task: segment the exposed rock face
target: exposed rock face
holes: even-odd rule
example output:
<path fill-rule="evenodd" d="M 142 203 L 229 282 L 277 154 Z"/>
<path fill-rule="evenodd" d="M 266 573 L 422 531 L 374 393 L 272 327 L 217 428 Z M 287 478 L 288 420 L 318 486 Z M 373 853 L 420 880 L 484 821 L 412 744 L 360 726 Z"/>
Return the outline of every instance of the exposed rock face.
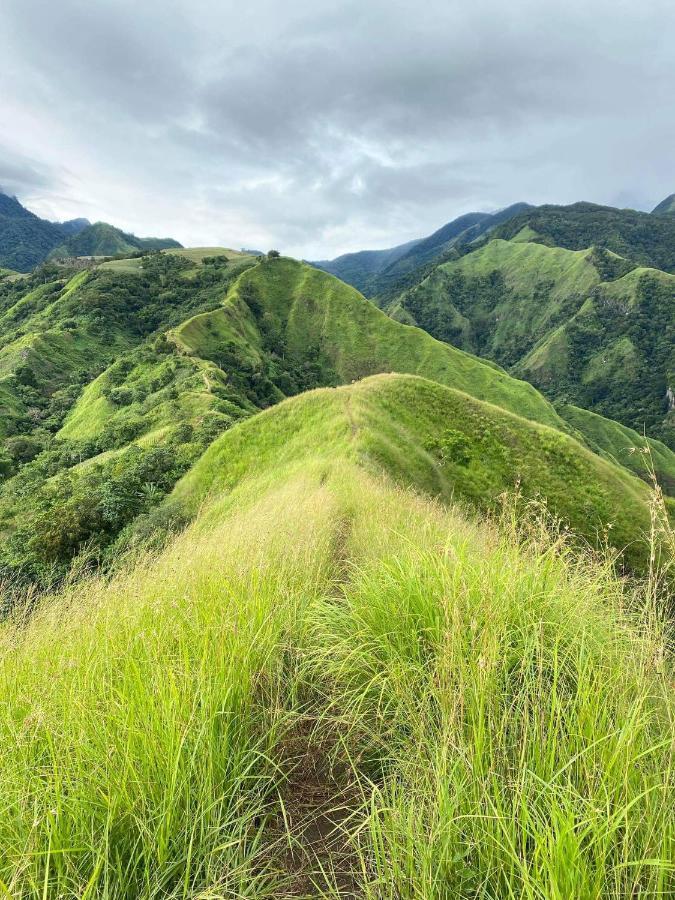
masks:
<path fill-rule="evenodd" d="M 675 393 L 672 388 L 668 385 L 665 398 L 668 404 L 668 412 L 675 410 Z"/>

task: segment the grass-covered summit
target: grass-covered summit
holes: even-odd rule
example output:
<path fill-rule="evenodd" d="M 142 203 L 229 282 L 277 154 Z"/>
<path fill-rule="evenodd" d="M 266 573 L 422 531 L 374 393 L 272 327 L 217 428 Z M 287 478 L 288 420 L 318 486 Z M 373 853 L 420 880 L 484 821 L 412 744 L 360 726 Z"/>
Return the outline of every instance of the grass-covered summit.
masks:
<path fill-rule="evenodd" d="M 4 447 L 1 462 L 5 481 L 0 488 L 1 567 L 5 577 L 46 585 L 63 576 L 75 559 L 80 568 L 114 559 L 130 535 L 153 537 L 153 510 L 216 437 L 242 419 L 308 389 L 352 383 L 373 374 L 396 372 L 418 375 L 534 423 L 578 436 L 579 425 L 569 425 L 536 389 L 493 364 L 434 339 L 424 331 L 394 321 L 346 284 L 308 265 L 284 258 L 265 259 L 209 248 L 201 250 L 172 250 L 112 261 L 69 277 L 61 267 L 47 267 L 23 282 L 1 286 L 0 390 Z M 470 468 L 462 469 L 468 483 L 456 489 L 480 503 L 483 481 L 470 488 Z M 592 446 L 613 462 L 627 465 L 594 437 Z M 573 495 L 586 493 L 586 475 Z M 460 443 L 478 440 L 471 434 L 460 437 Z M 592 531 L 600 519 L 589 514 Z"/>

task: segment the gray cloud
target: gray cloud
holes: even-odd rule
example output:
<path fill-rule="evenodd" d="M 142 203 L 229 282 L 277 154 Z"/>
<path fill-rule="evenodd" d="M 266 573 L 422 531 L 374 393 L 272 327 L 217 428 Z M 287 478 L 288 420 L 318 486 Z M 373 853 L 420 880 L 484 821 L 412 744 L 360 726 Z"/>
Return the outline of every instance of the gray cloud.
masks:
<path fill-rule="evenodd" d="M 171 233 L 182 241 L 273 246 L 298 255 L 319 257 L 366 246 L 383 246 L 428 232 L 463 211 L 493 208 L 523 199 L 536 203 L 586 200 L 647 208 L 675 189 L 672 149 L 675 145 L 675 58 L 672 53 L 675 10 L 669 0 L 569 2 L 555 5 L 525 0 L 509 4 L 480 0 L 470 4 L 433 0 L 424 5 L 378 0 L 325 5 L 295 0 L 282 7 L 270 0 L 254 0 L 243 12 L 235 3 L 212 0 L 133 3 L 128 0 L 67 0 L 47 6 L 40 0 L 4 0 L 0 52 L 0 106 L 7 152 L 0 153 L 0 180 L 15 185 L 40 211 L 61 217 L 78 214 L 109 219 L 140 232 Z"/>

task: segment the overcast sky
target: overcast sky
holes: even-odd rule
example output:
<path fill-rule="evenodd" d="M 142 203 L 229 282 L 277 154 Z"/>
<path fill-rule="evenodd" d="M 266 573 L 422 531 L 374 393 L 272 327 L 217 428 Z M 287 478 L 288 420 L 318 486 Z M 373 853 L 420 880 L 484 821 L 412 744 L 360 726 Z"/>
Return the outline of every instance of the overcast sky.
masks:
<path fill-rule="evenodd" d="M 498 0 L 358 0 L 354 2 L 186 0 L 0 0 L 0 185 L 44 217 L 102 219 L 142 235 L 171 235 L 185 244 L 279 248 L 283 252 L 316 259 L 355 249 L 389 246 L 429 232 L 465 211 L 494 209 L 517 201 L 566 203 L 581 199 L 648 210 L 675 188 L 675 3 L 671 0 Z"/>

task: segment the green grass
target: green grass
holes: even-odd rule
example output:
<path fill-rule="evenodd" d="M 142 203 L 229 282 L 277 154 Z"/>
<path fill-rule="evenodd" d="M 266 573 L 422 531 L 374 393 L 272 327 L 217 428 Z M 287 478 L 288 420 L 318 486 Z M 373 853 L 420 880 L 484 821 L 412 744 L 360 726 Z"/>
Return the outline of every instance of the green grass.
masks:
<path fill-rule="evenodd" d="M 672 450 L 659 441 L 648 438 L 627 427 L 589 411 L 570 405 L 559 407 L 559 411 L 564 418 L 581 433 L 588 444 L 595 452 L 605 456 L 620 466 L 629 469 L 643 479 L 649 478 L 649 467 L 653 466 L 656 476 L 665 493 L 675 497 L 675 455 Z"/>
<path fill-rule="evenodd" d="M 349 867 L 361 896 L 381 900 L 507 897 L 531 900 L 670 896 L 675 889 L 672 664 L 657 616 L 640 617 L 644 596 L 627 592 L 605 563 L 574 555 L 564 536 L 549 533 L 536 517 L 517 529 L 509 515 L 479 524 L 461 508 L 444 508 L 418 494 L 435 468 L 418 441 L 439 417 L 457 431 L 493 409 L 422 379 L 380 377 L 352 387 L 313 392 L 241 424 L 220 439 L 180 490 L 198 504 L 209 494 L 195 523 L 158 557 L 143 557 L 111 580 L 84 581 L 52 599 L 27 621 L 0 629 L 0 798 L 0 887 L 11 897 L 195 898 L 313 896 L 338 897 L 339 868 Z M 313 801 L 297 797 L 287 767 L 289 752 L 312 788 L 317 750 L 348 769 L 351 788 L 341 820 L 348 845 L 338 854 L 323 845 L 303 854 L 298 821 Z M 546 439 L 551 431 L 497 411 L 495 425 L 528 430 Z M 418 402 L 419 434 L 410 433 L 411 390 Z"/>
<path fill-rule="evenodd" d="M 591 250 L 573 251 L 550 247 L 526 241 L 514 242 L 495 239 L 459 259 L 439 265 L 420 284 L 397 300 L 398 304 L 421 325 L 436 336 L 510 366 L 518 359 L 563 316 L 575 311 L 601 279 Z"/>
<path fill-rule="evenodd" d="M 259 353 L 265 338 L 264 331 L 283 346 L 285 352 L 304 362 L 320 357 L 329 370 L 327 375 L 344 384 L 373 374 L 392 371 L 417 374 L 464 391 L 479 399 L 491 402 L 524 416 L 563 429 L 567 428 L 550 404 L 528 384 L 512 378 L 496 366 L 433 339 L 420 329 L 408 327 L 392 320 L 348 285 L 313 267 L 285 258 L 248 269 L 236 283 L 222 309 L 187 322 L 175 331 L 175 339 L 191 352 L 209 356 L 213 345 L 227 338 L 250 353 Z M 252 287 L 264 312 L 264 320 L 258 323 L 240 294 L 248 286 Z"/>
<path fill-rule="evenodd" d="M 163 251 L 164 252 L 182 257 L 196 263 L 200 264 L 205 257 L 226 256 L 229 260 L 252 259 L 251 255 L 246 253 L 228 248 L 218 247 L 194 247 L 192 248 L 170 249 Z"/>
<path fill-rule="evenodd" d="M 236 426 L 215 441 L 178 484 L 168 502 L 178 501 L 193 511 L 211 494 L 224 495 L 241 481 L 242 473 L 304 470 L 308 458 L 358 460 L 372 472 L 386 471 L 396 481 L 447 501 L 462 500 L 483 511 L 497 508 L 502 494 L 519 491 L 524 501 L 543 500 L 551 512 L 596 546 L 606 540 L 638 568 L 644 568 L 647 557 L 643 539 L 650 529 L 649 491 L 644 483 L 595 455 L 572 438 L 445 387 L 415 376 L 376 376 L 339 390 L 319 390 L 287 401 Z"/>
<path fill-rule="evenodd" d="M 674 374 L 671 356 L 675 275 L 641 265 L 602 248 L 568 249 L 536 243 L 526 226 L 511 241 L 496 238 L 459 258 L 436 266 L 419 284 L 396 297 L 387 310 L 396 320 L 417 323 L 434 336 L 470 352 L 495 360 L 513 375 L 528 380 L 548 396 L 592 411 L 659 439 L 673 448 L 673 435 L 663 399 Z"/>

